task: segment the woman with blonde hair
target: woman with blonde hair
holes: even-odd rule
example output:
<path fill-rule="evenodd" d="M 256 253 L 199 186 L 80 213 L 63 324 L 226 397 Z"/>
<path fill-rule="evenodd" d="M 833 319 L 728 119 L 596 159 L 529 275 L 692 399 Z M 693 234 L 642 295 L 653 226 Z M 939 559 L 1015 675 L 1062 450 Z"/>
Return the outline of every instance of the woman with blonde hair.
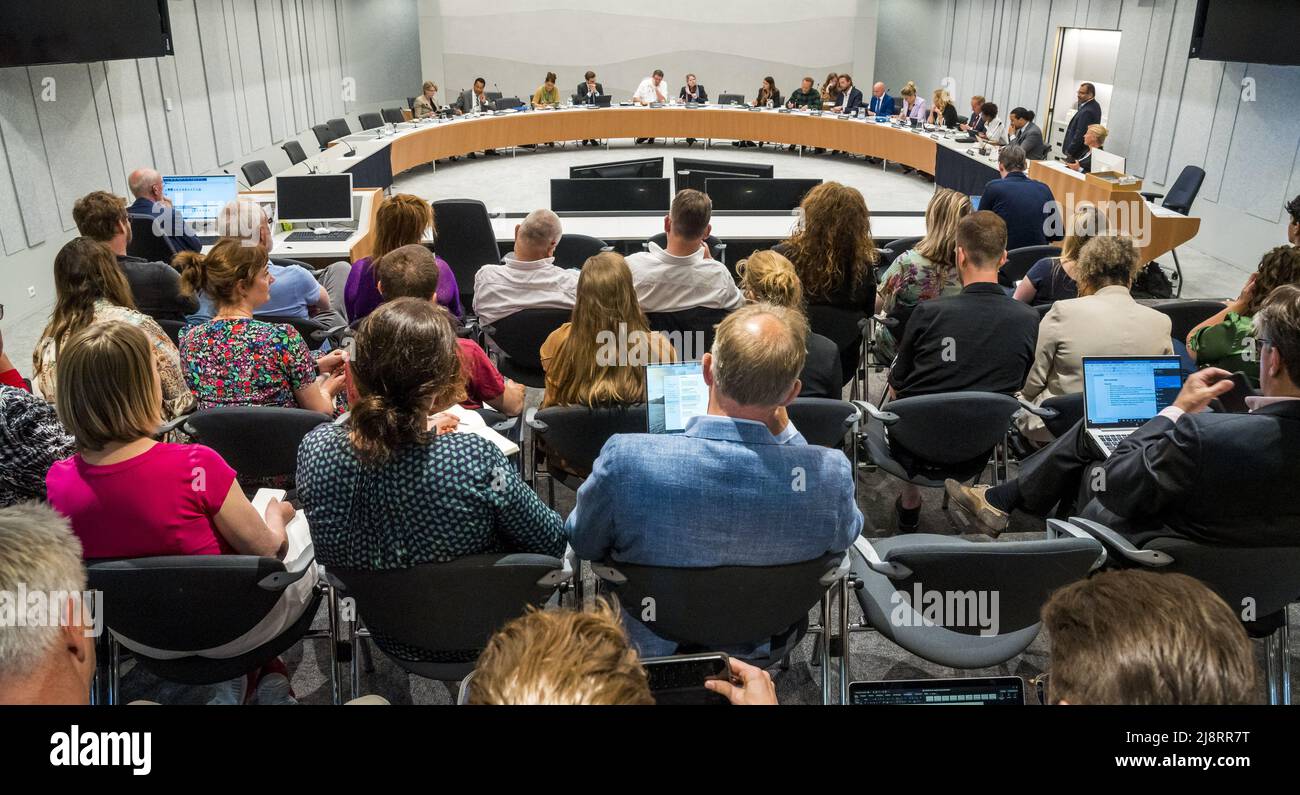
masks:
<path fill-rule="evenodd" d="M 793 263 L 809 303 L 873 311 L 875 283 L 874 269 L 878 256 L 870 228 L 870 212 L 862 195 L 857 189 L 831 181 L 814 187 L 801 202 L 800 211 L 801 221 L 795 233 L 775 249 Z"/>
<path fill-rule="evenodd" d="M 1088 149 L 1087 153 L 1076 160 L 1072 159 L 1068 160 L 1065 165 L 1071 169 L 1085 174 L 1091 172 L 1091 151 L 1104 149 L 1104 144 L 1108 134 L 1107 128 L 1100 124 L 1092 124 L 1087 127 L 1084 136 L 1084 143 Z"/>
<path fill-rule="evenodd" d="M 955 262 L 957 226 L 961 220 L 972 212 L 972 202 L 967 195 L 945 188 L 938 188 L 929 202 L 926 213 L 926 236 L 913 248 L 897 257 L 881 277 L 881 284 L 876 301 L 876 309 L 899 322 L 895 328 L 881 327 L 876 331 L 876 343 L 883 357 L 892 358 L 911 312 L 922 302 L 959 293 L 962 289 Z"/>
<path fill-rule="evenodd" d="M 386 254 L 403 246 L 423 243 L 426 233 L 432 233 L 434 221 L 433 209 L 429 202 L 411 194 L 396 194 L 383 200 L 376 215 L 375 239 L 371 255 L 354 262 L 345 286 L 345 303 L 349 320 L 354 323 L 364 318 L 383 302 L 383 297 L 379 292 L 373 264 Z M 444 260 L 438 256 L 437 261 L 439 271 L 437 303 L 448 309 L 457 319 L 461 318 L 463 313 L 455 275 Z"/>
<path fill-rule="evenodd" d="M 145 332 L 156 360 L 163 394 L 162 415 L 166 421 L 189 412 L 194 407 L 194 396 L 186 384 L 177 347 L 154 319 L 136 310 L 129 285 L 109 247 L 88 237 L 77 237 L 63 246 L 56 255 L 53 268 L 56 297 L 55 308 L 35 347 L 34 360 L 34 379 L 47 401 L 54 402 L 57 398 L 57 363 L 61 349 L 71 336 L 94 323 L 116 320 L 136 326 Z"/>
<path fill-rule="evenodd" d="M 1055 257 L 1045 257 L 1033 265 L 1017 286 L 1014 296 L 1017 300 L 1036 306 L 1053 303 L 1054 301 L 1073 298 L 1079 295 L 1075 274 L 1079 254 L 1085 244 L 1096 237 L 1107 234 L 1108 221 L 1103 211 L 1088 202 L 1077 206 L 1069 222 L 1069 227 L 1059 255 Z"/>
<path fill-rule="evenodd" d="M 927 117 L 926 101 L 918 95 L 917 87 L 913 81 L 908 81 L 900 91 L 901 101 L 899 108 L 898 118 L 905 120 L 915 120 L 919 123 L 925 121 Z"/>
<path fill-rule="evenodd" d="M 431 117 L 439 111 L 439 107 L 436 101 L 438 86 L 432 81 L 424 81 L 420 96 L 416 97 L 413 106 L 413 116 L 417 119 Z"/>
<path fill-rule="evenodd" d="M 757 252 L 737 264 L 737 273 L 740 278 L 739 285 L 747 301 L 754 303 L 768 303 L 801 312 L 805 310 L 802 286 L 791 262 L 776 251 L 766 250 Z M 810 333 L 806 342 L 807 356 L 800 378 L 802 385 L 799 397 L 817 397 L 838 399 L 842 397 L 844 382 L 842 375 L 838 347 L 833 341 L 819 334 Z"/>
<path fill-rule="evenodd" d="M 959 123 L 957 112 L 949 94 L 943 87 L 935 89 L 932 95 L 932 105 L 928 115 L 928 123 L 954 129 Z"/>

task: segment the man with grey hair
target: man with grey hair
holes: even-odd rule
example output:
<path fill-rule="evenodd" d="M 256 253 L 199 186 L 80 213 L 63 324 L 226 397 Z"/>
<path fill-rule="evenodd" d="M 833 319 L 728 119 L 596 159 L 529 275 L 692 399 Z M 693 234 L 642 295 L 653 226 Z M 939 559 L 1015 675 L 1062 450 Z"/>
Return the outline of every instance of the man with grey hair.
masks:
<path fill-rule="evenodd" d="M 565 527 L 575 552 L 584 559 L 669 567 L 764 566 L 791 564 L 846 550 L 860 534 L 864 519 L 855 502 L 853 473 L 848 459 L 839 451 L 808 445 L 787 417 L 785 407 L 799 395 L 809 330 L 802 313 L 770 304 L 752 304 L 731 313 L 718 327 L 712 351 L 703 356 L 702 369 L 709 396 L 707 413 L 690 419 L 682 434 L 622 434 L 613 436 L 604 446 L 590 476 L 581 487 Z M 639 615 L 623 614 L 631 638 L 643 657 L 676 653 L 677 643 L 658 636 L 641 620 Z M 788 638 L 786 632 L 776 638 L 757 638 L 743 649 L 727 650 L 743 656 L 766 653 L 766 644 Z"/>
<path fill-rule="evenodd" d="M 579 270 L 562 268 L 554 264 L 554 254 L 563 232 L 560 218 L 549 209 L 538 209 L 529 214 L 516 228 L 514 250 L 504 258 L 503 264 L 486 264 L 475 275 L 473 306 L 479 321 L 486 325 L 524 309 L 541 308 L 572 309 L 575 299 Z"/>
<path fill-rule="evenodd" d="M 292 260 L 270 258 L 268 268 L 273 278 L 269 301 L 256 309 L 258 315 L 270 317 L 313 318 L 329 329 L 348 324 L 340 309 L 344 306 L 344 289 L 352 266 L 344 260 L 329 265 L 316 276 L 302 263 Z M 261 246 L 270 253 L 274 245 L 269 219 L 259 203 L 250 199 L 240 198 L 225 205 L 218 215 L 217 230 L 220 237 L 237 239 L 247 246 Z M 215 304 L 206 293 L 199 296 L 199 309 L 186 319 L 192 324 L 206 322 L 215 315 Z"/>
<path fill-rule="evenodd" d="M 174 251 L 201 251 L 202 245 L 198 238 L 191 233 L 180 213 L 174 209 L 169 198 L 164 195 L 161 173 L 151 167 L 134 170 L 128 177 L 128 186 L 135 200 L 127 209 L 128 215 L 134 217 L 149 217 L 155 219 L 155 229 L 161 229 L 168 244 Z"/>
<path fill-rule="evenodd" d="M 991 211 L 1002 218 L 1007 228 L 1007 251 L 1029 246 L 1047 245 L 1049 241 L 1048 230 L 1061 228 L 1056 218 L 1059 209 L 1052 191 L 1045 183 L 1029 178 L 1026 173 L 1027 155 L 1023 148 L 1014 144 L 1002 148 L 999 153 L 998 168 L 1001 178 L 987 183 L 980 201 L 980 209 Z"/>
<path fill-rule="evenodd" d="M 71 533 L 67 520 L 48 507 L 35 503 L 27 503 L 0 509 L 0 604 L 8 600 L 17 611 L 24 611 L 22 622 L 12 610 L 0 624 L 0 704 L 87 705 L 95 667 L 95 642 L 81 598 L 87 588 L 80 541 Z M 38 602 L 47 608 L 39 614 L 31 606 Z"/>

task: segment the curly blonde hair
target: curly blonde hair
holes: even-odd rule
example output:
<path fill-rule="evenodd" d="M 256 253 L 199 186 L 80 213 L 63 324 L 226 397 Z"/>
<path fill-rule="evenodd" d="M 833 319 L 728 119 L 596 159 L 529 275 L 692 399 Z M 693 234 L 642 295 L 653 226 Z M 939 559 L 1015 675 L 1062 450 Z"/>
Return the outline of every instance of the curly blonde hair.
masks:
<path fill-rule="evenodd" d="M 792 263 L 784 256 L 772 250 L 763 250 L 755 253 L 737 264 L 737 273 L 740 278 L 740 289 L 755 301 L 770 303 L 802 311 L 804 303 L 802 285 Z"/>

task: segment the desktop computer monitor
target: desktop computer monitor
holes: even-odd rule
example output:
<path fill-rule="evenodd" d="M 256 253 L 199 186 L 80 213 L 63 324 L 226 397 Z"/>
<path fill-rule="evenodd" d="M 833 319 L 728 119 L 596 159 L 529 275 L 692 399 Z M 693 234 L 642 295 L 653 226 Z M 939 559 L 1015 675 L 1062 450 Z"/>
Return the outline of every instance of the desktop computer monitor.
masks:
<path fill-rule="evenodd" d="M 664 158 L 654 158 L 570 167 L 569 174 L 569 179 L 614 178 L 663 178 Z"/>
<path fill-rule="evenodd" d="M 276 177 L 276 192 L 277 220 L 291 222 L 348 222 L 353 220 L 352 199 L 352 174 L 283 175 Z"/>
<path fill-rule="evenodd" d="M 1103 151 L 1099 149 L 1091 149 L 1091 172 L 1109 172 L 1126 173 L 1126 161 L 1124 157 Z"/>
<path fill-rule="evenodd" d="M 712 200 L 714 210 L 784 212 L 796 210 L 808 192 L 821 183 L 820 179 L 775 179 L 757 180 L 750 178 L 719 178 L 705 180 L 705 191 Z"/>
<path fill-rule="evenodd" d="M 723 172 L 731 174 L 737 174 L 769 179 L 774 177 L 774 167 L 769 164 L 762 164 L 722 161 L 712 161 L 699 159 L 675 157 L 673 167 L 675 172 L 686 170 L 694 171 L 698 170 Z"/>
<path fill-rule="evenodd" d="M 222 208 L 237 197 L 236 178 L 232 175 L 193 176 L 187 175 L 163 176 L 163 192 L 183 218 L 188 221 L 199 222 L 212 222 L 217 219 Z"/>
<path fill-rule="evenodd" d="M 551 209 L 555 212 L 607 212 L 668 211 L 671 203 L 671 181 L 667 178 L 611 178 L 607 179 L 551 179 Z"/>
<path fill-rule="evenodd" d="M 675 187 L 676 192 L 686 189 L 692 189 L 704 192 L 707 180 L 712 179 L 730 178 L 739 179 L 761 179 L 757 175 L 750 174 L 711 170 L 695 169 L 691 170 L 678 170 L 676 174 Z"/>

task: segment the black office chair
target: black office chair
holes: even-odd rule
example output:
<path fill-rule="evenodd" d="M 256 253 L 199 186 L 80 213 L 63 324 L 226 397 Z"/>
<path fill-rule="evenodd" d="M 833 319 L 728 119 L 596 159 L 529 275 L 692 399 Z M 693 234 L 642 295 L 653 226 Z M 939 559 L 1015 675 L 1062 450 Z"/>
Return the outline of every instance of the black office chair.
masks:
<path fill-rule="evenodd" d="M 718 96 L 717 101 L 719 105 L 723 105 L 746 104 L 745 97 L 739 94 L 722 94 Z"/>
<path fill-rule="evenodd" d="M 1144 191 L 1140 194 L 1147 200 L 1153 202 L 1163 197 L 1162 207 L 1186 216 L 1190 215 L 1190 211 L 1198 195 L 1206 175 L 1204 168 L 1193 165 L 1186 165 L 1166 194 Z M 1175 297 L 1180 296 L 1183 282 L 1181 267 L 1175 249 L 1171 249 L 1170 253 L 1174 260 L 1175 266 L 1174 279 L 1177 283 Z"/>
<path fill-rule="evenodd" d="M 155 320 L 167 335 L 174 345 L 178 345 L 180 333 L 184 330 L 186 323 L 182 321 L 155 318 Z"/>
<path fill-rule="evenodd" d="M 350 126 L 344 118 L 335 118 L 327 120 L 327 123 L 336 138 L 342 138 L 351 134 Z"/>
<path fill-rule="evenodd" d="M 261 160 L 254 160 L 246 163 L 241 166 L 241 170 L 247 184 L 251 187 L 272 177 L 272 173 L 266 163 Z"/>
<path fill-rule="evenodd" d="M 503 93 L 498 91 L 485 91 L 484 95 L 488 101 L 494 101 L 499 100 L 503 98 Z"/>
<path fill-rule="evenodd" d="M 493 109 L 497 111 L 510 110 L 520 107 L 524 104 L 518 97 L 501 97 L 493 100 Z"/>
<path fill-rule="evenodd" d="M 495 353 L 497 367 L 504 376 L 534 388 L 545 388 L 545 374 L 541 367 L 540 348 L 550 334 L 570 320 L 571 311 L 567 309 L 544 308 L 521 310 L 482 328 L 491 352 Z"/>
<path fill-rule="evenodd" d="M 194 555 L 87 561 L 88 586 L 100 593 L 99 607 L 106 630 L 96 642 L 100 651 L 94 691 L 97 703 L 118 703 L 122 648 L 117 635 L 144 646 L 175 652 L 197 652 L 226 645 L 251 631 L 276 605 L 287 587 L 299 581 L 312 567 L 290 573 L 279 559 L 239 555 Z M 321 581 L 301 617 L 277 637 L 254 649 L 233 658 L 215 658 L 192 655 L 167 660 L 132 652 L 135 664 L 166 680 L 194 685 L 219 683 L 254 671 L 306 638 L 331 640 L 330 680 L 334 703 L 340 703 L 341 672 L 332 646 L 337 634 L 337 611 L 329 610 L 329 630 L 312 632 L 311 625 L 322 599 L 329 595 L 329 584 Z"/>
<path fill-rule="evenodd" d="M 1172 323 L 1171 338 L 1184 342 L 1192 329 L 1203 321 L 1223 310 L 1225 305 L 1220 301 L 1195 299 L 1182 300 L 1178 299 L 1168 299 L 1150 302 L 1146 305 L 1170 317 Z"/>
<path fill-rule="evenodd" d="M 721 241 L 715 236 L 710 235 L 705 241 L 709 247 L 712 258 L 725 265 L 727 264 L 727 244 Z M 663 249 L 667 246 L 667 233 L 658 233 L 650 238 L 646 243 L 654 243 Z M 643 248 L 648 248 L 648 245 L 643 244 Z"/>
<path fill-rule="evenodd" d="M 846 401 L 822 398 L 799 397 L 786 407 L 789 420 L 809 444 L 842 450 L 847 439 L 855 433 L 860 414 L 854 405 Z"/>
<path fill-rule="evenodd" d="M 331 142 L 338 138 L 329 125 L 325 124 L 312 125 L 312 130 L 318 141 L 321 151 L 326 150 Z"/>
<path fill-rule="evenodd" d="M 1061 248 L 1054 246 L 1045 245 L 1022 247 L 1009 251 L 1007 262 L 1003 264 L 999 271 L 999 283 L 1005 288 L 1014 288 L 1017 282 L 1025 277 L 1029 269 L 1041 259 L 1048 257 L 1060 256 Z"/>
<path fill-rule="evenodd" d="M 381 127 L 385 124 L 385 120 L 380 113 L 372 112 L 366 112 L 358 115 L 358 121 L 362 130 L 371 130 Z"/>
<path fill-rule="evenodd" d="M 354 599 L 361 628 L 354 624 L 353 637 L 359 644 L 372 637 L 388 648 L 402 647 L 419 651 L 421 657 L 442 657 L 451 661 L 437 662 L 407 659 L 385 651 L 395 664 L 411 674 L 445 682 L 459 681 L 473 670 L 477 656 L 497 629 L 522 614 L 529 605 L 540 607 L 572 579 L 572 571 L 558 558 L 538 554 L 494 553 L 467 556 L 445 563 L 431 563 L 391 570 L 364 570 L 331 566 L 328 574 L 336 586 L 336 597 Z M 359 649 L 352 649 L 352 693 L 359 693 Z"/>
<path fill-rule="evenodd" d="M 454 274 L 466 313 L 472 311 L 475 275 L 482 266 L 500 263 L 502 258 L 488 212 L 483 202 L 471 199 L 445 199 L 432 202 L 435 230 L 435 253 L 446 261 Z"/>
<path fill-rule="evenodd" d="M 1038 314 L 1040 323 L 1051 310 L 1054 305 L 1054 302 L 1051 302 L 1032 306 Z"/>
<path fill-rule="evenodd" d="M 554 254 L 556 266 L 571 269 L 581 269 L 586 260 L 606 250 L 611 250 L 607 243 L 600 239 L 584 235 L 566 233 L 562 235 Z"/>
<path fill-rule="evenodd" d="M 414 115 L 414 107 L 415 97 L 408 97 L 408 108 Z"/>
<path fill-rule="evenodd" d="M 404 123 L 405 117 L 400 108 L 383 108 L 380 114 L 383 122 L 395 124 Z"/>
<path fill-rule="evenodd" d="M 169 238 L 155 235 L 155 218 L 148 215 L 128 215 L 132 233 L 130 240 L 127 245 L 127 254 L 151 261 L 163 262 L 170 264 L 176 252 Z"/>
<path fill-rule="evenodd" d="M 880 267 L 887 268 L 898 257 L 915 247 L 923 238 L 919 236 L 915 237 L 911 237 L 899 238 L 887 243 L 883 244 L 883 248 L 888 250 L 888 255 L 882 258 L 878 265 Z"/>
<path fill-rule="evenodd" d="M 1049 398 L 1042 403 L 1043 407 L 1056 412 L 1056 416 L 1044 419 L 1044 424 L 1048 431 L 1058 438 L 1067 433 L 1084 418 L 1085 411 L 1083 393 L 1076 393 Z"/>
<path fill-rule="evenodd" d="M 579 406 L 554 406 L 528 412 L 527 422 L 533 432 L 534 481 L 539 474 L 548 479 L 548 504 L 555 507 L 554 484 L 556 480 L 575 492 L 590 472 L 605 443 L 615 434 L 648 432 L 647 408 L 645 404 L 593 407 Z M 538 469 L 537 464 L 542 458 L 549 462 L 545 471 Z M 552 466 L 552 461 L 563 461 L 564 467 Z"/>
<path fill-rule="evenodd" d="M 263 322 L 287 325 L 291 325 L 300 335 L 312 350 L 316 350 L 320 348 L 327 342 L 336 347 L 343 345 L 347 337 L 354 333 L 349 325 L 342 325 L 331 328 L 310 317 L 306 318 L 285 316 L 255 315 L 256 319 Z M 276 260 L 283 265 L 285 260 Z"/>
<path fill-rule="evenodd" d="M 194 443 L 206 445 L 216 451 L 238 474 L 242 485 L 252 491 L 249 485 L 274 479 L 285 479 L 291 484 L 297 470 L 297 451 L 304 437 L 317 427 L 330 421 L 329 415 L 297 408 L 258 406 L 231 406 L 204 409 L 163 426 L 163 431 L 176 427 Z"/>
<path fill-rule="evenodd" d="M 841 374 L 845 385 L 854 381 L 853 398 L 862 397 L 861 389 L 866 375 L 860 372 L 863 360 L 864 334 L 868 316 L 864 312 L 830 305 L 812 303 L 805 308 L 811 331 L 834 341 L 840 352 Z"/>
<path fill-rule="evenodd" d="M 304 161 L 307 157 L 300 143 L 296 140 L 292 140 L 284 143 L 281 147 L 290 160 L 292 166 Z"/>
<path fill-rule="evenodd" d="M 729 310 L 697 307 L 673 312 L 655 312 L 646 314 L 651 330 L 658 332 L 665 337 L 678 353 L 681 361 L 699 361 L 705 353 L 711 350 L 716 333 L 716 327 L 729 314 Z"/>
<path fill-rule="evenodd" d="M 847 557 L 842 552 L 788 565 L 691 568 L 650 566 L 613 561 L 592 562 L 592 569 L 606 589 L 613 591 L 627 608 L 624 619 L 637 621 L 644 605 L 654 604 L 654 621 L 649 626 L 656 635 L 679 644 L 678 653 L 700 652 L 770 641 L 770 652 L 763 656 L 740 657 L 747 662 L 765 668 L 784 661 L 807 633 L 828 634 L 832 626 L 830 594 L 847 573 Z M 830 702 L 829 644 L 819 643 L 824 704 Z M 808 611 L 820 604 L 820 627 L 808 627 Z"/>

